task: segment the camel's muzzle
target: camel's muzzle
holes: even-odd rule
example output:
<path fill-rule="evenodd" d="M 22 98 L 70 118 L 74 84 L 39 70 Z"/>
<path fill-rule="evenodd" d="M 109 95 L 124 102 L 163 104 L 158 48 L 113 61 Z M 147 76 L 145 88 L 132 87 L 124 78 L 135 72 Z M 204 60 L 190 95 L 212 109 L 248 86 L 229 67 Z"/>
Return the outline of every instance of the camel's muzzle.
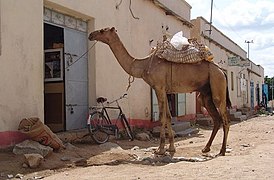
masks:
<path fill-rule="evenodd" d="M 92 41 L 94 40 L 93 37 L 92 33 L 91 33 L 88 38 L 91 42 Z"/>

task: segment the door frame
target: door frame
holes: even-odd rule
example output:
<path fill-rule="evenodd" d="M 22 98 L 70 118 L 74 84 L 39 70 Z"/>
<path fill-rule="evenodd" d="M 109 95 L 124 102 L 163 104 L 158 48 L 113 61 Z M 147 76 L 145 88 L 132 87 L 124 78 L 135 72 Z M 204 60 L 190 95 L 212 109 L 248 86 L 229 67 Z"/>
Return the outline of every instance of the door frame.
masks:
<path fill-rule="evenodd" d="M 62 59 L 63 67 L 63 79 L 62 81 L 54 82 L 51 83 L 56 83 L 57 84 L 59 82 L 63 83 L 63 87 L 62 104 L 63 105 L 62 112 L 62 125 L 58 124 L 48 124 L 51 130 L 55 132 L 68 130 L 66 126 L 67 126 L 66 108 L 66 85 L 65 64 L 66 63 L 65 58 L 65 33 L 65 29 L 72 29 L 79 32 L 84 33 L 87 35 L 87 32 L 84 32 L 76 29 L 70 28 L 57 24 L 43 20 L 43 25 L 46 24 L 60 28 L 64 29 L 63 30 L 64 45 L 63 50 L 63 61 Z M 50 82 L 45 82 L 44 78 L 43 77 L 44 85 L 44 99 L 46 91 L 49 91 L 49 93 L 56 93 L 56 89 L 55 91 L 52 87 L 49 87 L 45 84 Z M 87 97 L 88 105 L 89 103 L 89 89 L 89 71 L 88 73 L 89 68 L 87 68 L 87 91 L 88 93 L 86 99 Z M 43 60 L 43 68 L 45 65 L 45 60 Z M 88 48 L 88 39 L 86 42 Z M 87 58 L 87 62 L 89 58 L 89 56 L 88 55 Z M 43 69 L 43 74 L 45 73 Z M 45 106 L 44 108 L 44 113 L 45 111 Z M 60 87 L 58 87 L 59 89 L 60 91 Z M 43 53 L 45 50 L 44 48 Z"/>

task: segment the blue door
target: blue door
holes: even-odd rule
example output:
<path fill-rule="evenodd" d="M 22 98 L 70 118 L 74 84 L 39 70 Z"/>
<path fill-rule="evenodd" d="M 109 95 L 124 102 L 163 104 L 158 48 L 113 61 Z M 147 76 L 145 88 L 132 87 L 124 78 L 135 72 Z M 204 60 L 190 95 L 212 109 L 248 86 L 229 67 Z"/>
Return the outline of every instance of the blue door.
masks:
<path fill-rule="evenodd" d="M 87 50 L 87 34 L 73 29 L 65 28 L 64 31 L 65 53 L 64 51 L 65 61 L 65 88 L 66 94 L 65 92 L 66 110 L 66 130 L 78 129 L 86 127 L 86 119 L 88 112 L 88 60 L 87 55 L 82 56 Z"/>

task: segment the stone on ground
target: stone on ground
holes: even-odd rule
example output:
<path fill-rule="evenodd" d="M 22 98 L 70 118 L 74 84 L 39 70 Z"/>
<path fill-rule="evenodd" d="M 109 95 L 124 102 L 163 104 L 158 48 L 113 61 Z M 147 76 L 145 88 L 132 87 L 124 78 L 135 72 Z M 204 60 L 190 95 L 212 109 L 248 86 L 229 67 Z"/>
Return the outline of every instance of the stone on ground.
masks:
<path fill-rule="evenodd" d="M 43 159 L 44 159 L 42 155 L 38 154 L 24 154 L 25 160 L 26 160 L 26 164 L 31 168 L 35 168 L 39 167 L 40 164 Z"/>
<path fill-rule="evenodd" d="M 41 144 L 35 141 L 30 140 L 26 140 L 20 143 L 15 145 L 13 149 L 13 153 L 18 155 L 19 154 L 39 154 L 45 157 L 53 152 L 53 148 L 52 148 L 48 146 L 41 145 Z"/>

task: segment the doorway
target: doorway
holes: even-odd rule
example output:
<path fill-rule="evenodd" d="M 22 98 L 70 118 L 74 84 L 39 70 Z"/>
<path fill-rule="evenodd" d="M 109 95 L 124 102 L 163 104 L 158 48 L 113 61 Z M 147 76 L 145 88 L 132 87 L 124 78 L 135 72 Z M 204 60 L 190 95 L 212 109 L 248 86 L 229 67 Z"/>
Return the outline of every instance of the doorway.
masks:
<path fill-rule="evenodd" d="M 167 94 L 168 103 L 172 118 L 173 117 L 177 117 L 186 115 L 186 94 L 184 93 L 179 93 L 177 94 Z M 151 111 L 152 113 L 151 118 L 152 116 L 152 121 L 159 121 L 159 107 L 157 97 L 154 89 L 151 89 L 151 97 L 152 107 Z"/>
<path fill-rule="evenodd" d="M 44 80 L 44 110 L 45 124 L 48 125 L 53 132 L 84 128 L 86 125 L 86 119 L 88 112 L 88 59 L 87 55 L 83 55 L 87 50 L 87 36 L 86 32 L 82 32 L 74 29 L 68 28 L 45 22 L 44 25 Z"/>
<path fill-rule="evenodd" d="M 251 109 L 254 109 L 254 82 L 250 82 L 250 99 L 251 105 Z"/>

